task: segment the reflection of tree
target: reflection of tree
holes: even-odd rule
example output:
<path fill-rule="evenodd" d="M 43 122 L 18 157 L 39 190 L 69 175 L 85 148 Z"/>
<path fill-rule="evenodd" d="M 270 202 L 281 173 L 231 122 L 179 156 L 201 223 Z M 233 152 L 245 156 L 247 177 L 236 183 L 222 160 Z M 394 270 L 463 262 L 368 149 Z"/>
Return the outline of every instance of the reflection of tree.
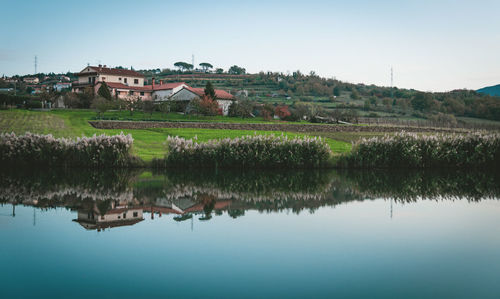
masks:
<path fill-rule="evenodd" d="M 392 198 L 404 202 L 411 202 L 422 198 L 439 200 L 464 198 L 470 201 L 476 201 L 487 198 L 498 198 L 500 191 L 500 173 L 494 172 L 463 171 L 446 169 L 438 171 L 348 171 L 340 173 L 350 184 L 366 197 L 377 198 L 375 197 Z"/>
<path fill-rule="evenodd" d="M 462 171 L 365 171 L 357 170 L 337 172 L 324 170 L 306 171 L 253 171 L 247 172 L 219 170 L 218 172 L 205 170 L 193 171 L 169 171 L 154 174 L 123 170 L 101 171 L 70 170 L 60 169 L 46 171 L 36 170 L 28 170 L 0 171 L 0 202 L 20 203 L 45 208 L 62 206 L 72 209 L 92 211 L 95 207 L 102 216 L 114 205 L 123 202 L 146 211 L 180 214 L 173 219 L 180 222 L 192 218 L 192 214 L 203 214 L 200 220 L 207 220 L 226 211 L 229 216 L 235 218 L 245 215 L 245 211 L 250 209 L 269 212 L 287 210 L 297 213 L 306 210 L 312 212 L 323 206 L 334 206 L 342 203 L 377 198 L 392 198 L 401 202 L 413 202 L 422 198 L 437 200 L 443 200 L 463 198 L 473 201 L 489 198 L 498 198 L 500 193 L 500 173 Z"/>
<path fill-rule="evenodd" d="M 208 220 L 212 218 L 211 214 L 214 209 L 216 201 L 215 196 L 207 194 L 203 194 L 200 198 L 201 204 L 203 204 L 203 210 L 205 214 L 205 216 L 199 219 L 202 220 Z"/>
<path fill-rule="evenodd" d="M 228 215 L 232 217 L 232 218 L 236 218 L 242 216 L 246 215 L 245 214 L 245 210 L 241 209 L 229 209 L 228 211 Z"/>

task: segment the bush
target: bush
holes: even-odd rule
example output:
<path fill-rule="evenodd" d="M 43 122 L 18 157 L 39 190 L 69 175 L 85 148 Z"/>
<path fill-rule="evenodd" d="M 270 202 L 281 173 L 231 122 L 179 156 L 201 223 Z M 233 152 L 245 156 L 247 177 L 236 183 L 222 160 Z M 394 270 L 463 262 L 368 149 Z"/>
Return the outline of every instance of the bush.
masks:
<path fill-rule="evenodd" d="M 432 135 L 420 135 L 402 132 L 392 136 L 376 137 L 368 139 L 363 139 L 354 145 L 352 151 L 341 159 L 341 164 L 349 167 L 372 168 L 437 168 L 441 167 L 468 168 L 486 167 L 500 169 L 500 134 L 496 133 L 491 134 L 475 133 L 467 135 L 444 134 Z"/>
<path fill-rule="evenodd" d="M 13 133 L 2 134 L 0 136 L 0 162 L 5 163 L 30 165 L 34 164 L 52 166 L 79 167 L 121 167 L 130 165 L 132 158 L 130 154 L 130 150 L 133 142 L 132 136 L 123 134 L 112 136 L 103 135 L 90 137 L 84 137 L 74 140 L 66 138 L 61 138 L 57 139 L 50 135 L 40 135 L 28 133 L 24 135 L 18 136 Z"/>
<path fill-rule="evenodd" d="M 15 105 L 19 106 L 34 100 L 39 101 L 39 97 L 29 96 L 23 96 L 15 95 L 4 93 L 0 93 L 0 105 L 10 105 L 14 106 Z"/>
<path fill-rule="evenodd" d="M 234 167 L 263 168 L 293 168 L 316 167 L 324 166 L 327 161 L 330 157 L 331 151 L 325 140 L 319 137 L 289 138 L 285 136 L 277 137 L 273 135 L 255 135 L 232 139 L 211 140 L 205 143 L 198 143 L 192 139 L 185 139 L 177 137 L 168 137 L 168 154 L 164 162 L 164 166 L 213 167 L 229 168 Z M 157 162 L 157 165 L 162 164 Z"/>
<path fill-rule="evenodd" d="M 242 100 L 238 101 L 233 101 L 229 107 L 228 115 L 234 117 L 239 117 L 244 118 L 249 117 L 253 117 L 254 104 L 251 101 L 247 100 Z"/>
<path fill-rule="evenodd" d="M 213 116 L 221 114 L 219 108 L 217 101 L 213 99 L 206 95 L 202 95 L 201 99 L 195 99 L 190 103 L 191 109 L 190 113 L 199 114 L 209 116 Z"/>
<path fill-rule="evenodd" d="M 35 100 L 31 100 L 26 103 L 26 108 L 31 109 L 39 109 L 43 107 L 41 106 L 43 106 L 41 101 Z"/>

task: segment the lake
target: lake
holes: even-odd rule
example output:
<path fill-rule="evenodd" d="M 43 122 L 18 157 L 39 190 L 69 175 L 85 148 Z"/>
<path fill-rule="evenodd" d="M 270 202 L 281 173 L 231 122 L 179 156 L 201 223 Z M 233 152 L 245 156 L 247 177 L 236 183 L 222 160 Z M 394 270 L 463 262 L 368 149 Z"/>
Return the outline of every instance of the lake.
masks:
<path fill-rule="evenodd" d="M 102 297 L 239 297 L 434 298 L 500 298 L 500 175 L 496 173 L 445 170 L 440 172 L 400 171 L 221 171 L 193 170 L 156 172 L 140 170 L 107 171 L 23 169 L 0 171 L 0 275 L 1 297 L 64 297 L 79 298 Z"/>

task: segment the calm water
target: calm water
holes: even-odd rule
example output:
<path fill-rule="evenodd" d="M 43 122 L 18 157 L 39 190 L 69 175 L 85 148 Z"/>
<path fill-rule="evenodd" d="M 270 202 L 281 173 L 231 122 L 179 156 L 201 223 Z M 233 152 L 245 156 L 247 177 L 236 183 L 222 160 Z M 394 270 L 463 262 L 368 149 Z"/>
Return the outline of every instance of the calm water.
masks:
<path fill-rule="evenodd" d="M 500 178 L 498 174 L 462 172 L 425 173 L 421 172 L 254 172 L 246 173 L 193 171 L 160 173 L 142 172 L 30 171 L 0 172 L 0 294 L 1 298 L 20 297 L 64 297 L 68 298 L 157 296 L 166 297 L 241 297 L 462 298 L 500 298 Z"/>

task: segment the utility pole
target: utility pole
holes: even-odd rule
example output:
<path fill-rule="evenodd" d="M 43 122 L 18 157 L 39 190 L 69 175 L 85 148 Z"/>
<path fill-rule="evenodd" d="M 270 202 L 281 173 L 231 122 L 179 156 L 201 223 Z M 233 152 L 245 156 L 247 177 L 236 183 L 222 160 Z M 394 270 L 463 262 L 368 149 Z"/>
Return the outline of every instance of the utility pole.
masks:
<path fill-rule="evenodd" d="M 35 54 L 34 62 L 35 76 L 37 73 L 37 57 Z"/>
<path fill-rule="evenodd" d="M 393 99 L 393 68 L 391 65 L 391 99 Z"/>
<path fill-rule="evenodd" d="M 192 67 L 193 65 L 192 74 L 192 79 L 194 83 L 194 72 L 195 64 L 194 66 L 195 61 L 194 54 L 192 54 Z"/>

